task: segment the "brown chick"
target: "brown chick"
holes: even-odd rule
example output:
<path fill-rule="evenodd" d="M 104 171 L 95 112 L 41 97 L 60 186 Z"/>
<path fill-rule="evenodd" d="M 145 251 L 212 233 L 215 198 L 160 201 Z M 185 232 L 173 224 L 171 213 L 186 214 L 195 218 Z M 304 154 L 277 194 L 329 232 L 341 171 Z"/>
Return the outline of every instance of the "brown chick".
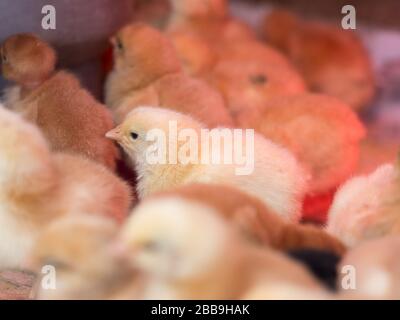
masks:
<path fill-rule="evenodd" d="M 343 299 L 400 299 L 400 259 L 398 254 L 400 250 L 400 235 L 395 236 L 389 236 L 378 239 L 367 241 L 354 248 L 347 253 L 341 262 L 338 270 L 340 276 L 338 280 L 339 295 Z"/>
<path fill-rule="evenodd" d="M 112 117 L 108 110 L 94 99 L 80 84 L 76 77 L 65 71 L 54 72 L 54 68 L 56 57 L 54 50 L 45 42 L 32 34 L 17 34 L 6 39 L 1 48 L 2 57 L 2 72 L 4 77 L 18 84 L 13 90 L 15 95 L 6 103 L 7 107 L 23 114 L 25 118 L 37 124 L 49 142 L 52 150 L 80 154 L 103 164 L 114 170 L 118 151 L 115 145 L 104 137 L 105 133 L 113 127 Z"/>
<path fill-rule="evenodd" d="M 131 193 L 129 187 L 104 166 L 87 159 L 74 155 L 51 153 L 44 138 L 37 127 L 23 120 L 17 115 L 1 107 L 0 112 L 0 236 L 0 268 L 19 268 L 21 264 L 32 246 L 36 238 L 47 224 L 53 220 L 64 215 L 79 212 L 96 215 L 104 215 L 121 222 L 129 209 L 131 200 Z"/>
<path fill-rule="evenodd" d="M 171 0 L 172 12 L 168 26 L 168 31 L 181 31 L 193 33 L 207 40 L 210 43 L 219 44 L 235 41 L 240 41 L 248 39 L 255 39 L 255 34 L 253 30 L 244 23 L 229 16 L 228 9 L 227 0 Z"/>
<path fill-rule="evenodd" d="M 367 53 L 360 40 L 355 33 L 324 24 L 304 21 L 289 12 L 277 10 L 270 14 L 265 21 L 265 32 L 268 42 L 285 52 L 300 71 L 312 91 L 323 93 L 334 96 L 344 101 L 355 110 L 360 110 L 368 105 L 374 95 L 375 89 L 372 67 Z"/>
<path fill-rule="evenodd" d="M 125 246 L 126 256 L 132 264 L 149 277 L 143 292 L 143 298 L 148 299 L 239 299 L 255 286 L 262 284 L 273 291 L 277 288 L 296 291 L 302 289 L 318 292 L 325 290 L 302 265 L 271 249 L 262 249 L 247 241 L 237 229 L 217 212 L 213 206 L 174 196 L 140 203 L 124 226 L 119 237 L 122 246 Z M 277 291 L 275 296 L 270 295 L 270 299 L 282 297 Z"/>
<path fill-rule="evenodd" d="M 126 26 L 117 33 L 113 40 L 115 65 L 113 70 L 108 77 L 106 85 L 106 103 L 114 112 L 117 122 L 122 122 L 126 115 L 133 109 L 141 105 L 157 106 L 181 112 L 192 116 L 203 122 L 210 127 L 223 126 L 232 126 L 232 120 L 222 98 L 219 93 L 200 80 L 193 79 L 184 74 L 178 57 L 170 41 L 157 30 L 147 25 L 138 23 Z"/>
<path fill-rule="evenodd" d="M 264 106 L 263 112 L 249 112 L 241 116 L 239 120 L 241 127 L 251 127 L 276 143 L 283 145 L 294 153 L 302 164 L 311 172 L 312 177 L 308 194 L 313 196 L 334 190 L 354 173 L 358 164 L 361 140 L 365 135 L 365 128 L 356 115 L 350 108 L 340 101 L 332 97 L 315 94 L 306 93 L 297 95 L 271 98 Z"/>
<path fill-rule="evenodd" d="M 320 228 L 310 225 L 303 225 L 294 223 L 283 219 L 276 213 L 272 210 L 268 209 L 263 202 L 254 197 L 243 192 L 236 188 L 224 185 L 196 184 L 192 184 L 172 190 L 156 194 L 147 198 L 143 201 L 157 201 L 170 198 L 177 198 L 195 203 L 206 205 L 213 208 L 218 214 L 230 221 L 242 231 L 245 236 L 256 243 L 279 250 L 288 250 L 304 248 L 311 248 L 325 250 L 334 252 L 340 255 L 344 253 L 345 249 L 344 245 L 337 239 L 328 235 L 325 231 Z"/>
<path fill-rule="evenodd" d="M 27 262 L 28 268 L 38 274 L 32 297 L 42 300 L 99 299 L 112 299 L 124 292 L 131 295 L 131 299 L 135 297 L 135 272 L 121 260 L 112 254 L 112 245 L 119 228 L 110 219 L 82 214 L 64 216 L 50 224 L 41 234 L 35 244 Z M 41 272 L 44 266 L 53 267 L 56 273 L 56 287 L 52 289 L 42 285 L 47 274 Z"/>

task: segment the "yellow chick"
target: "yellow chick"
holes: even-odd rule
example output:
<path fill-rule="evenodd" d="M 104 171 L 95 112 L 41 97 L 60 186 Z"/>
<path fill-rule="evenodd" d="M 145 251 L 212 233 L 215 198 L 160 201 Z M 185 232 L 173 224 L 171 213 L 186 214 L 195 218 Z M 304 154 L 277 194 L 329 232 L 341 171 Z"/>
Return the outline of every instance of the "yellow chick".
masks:
<path fill-rule="evenodd" d="M 323 95 L 306 93 L 296 95 L 271 98 L 263 105 L 264 109 L 246 112 L 237 118 L 241 128 L 253 128 L 270 140 L 287 148 L 295 154 L 299 160 L 310 172 L 312 177 L 308 193 L 313 196 L 326 193 L 334 190 L 354 173 L 358 165 L 360 150 L 360 143 L 366 132 L 365 127 L 354 112 L 345 104 L 335 98 Z"/>
<path fill-rule="evenodd" d="M 338 269 L 340 275 L 337 286 L 340 289 L 339 294 L 342 299 L 400 299 L 400 260 L 398 254 L 400 250 L 400 237 L 398 236 L 389 236 L 367 241 L 355 247 L 347 253 L 341 262 Z"/>
<path fill-rule="evenodd" d="M 51 154 L 44 138 L 37 127 L 23 120 L 17 115 L 1 107 L 0 112 L 0 247 L 0 268 L 19 268 L 41 230 L 54 219 L 64 215 L 76 212 L 108 216 L 121 222 L 129 209 L 131 198 L 129 186 L 102 165 L 78 156 L 63 154 Z"/>
<path fill-rule="evenodd" d="M 113 111 L 118 123 L 122 122 L 125 116 L 133 109 L 141 105 L 151 105 L 171 109 L 191 115 L 211 127 L 220 126 L 231 126 L 233 122 L 225 105 L 222 96 L 215 90 L 200 80 L 193 79 L 184 74 L 179 59 L 171 42 L 157 30 L 144 24 L 136 23 L 123 28 L 113 37 L 115 63 L 114 68 L 107 78 L 106 87 L 106 103 Z"/>
<path fill-rule="evenodd" d="M 322 289 L 318 282 L 312 277 L 304 267 L 275 251 L 262 249 L 246 241 L 235 228 L 218 214 L 214 208 L 202 203 L 195 203 L 182 198 L 172 196 L 153 201 L 147 201 L 138 205 L 124 226 L 119 237 L 132 264 L 148 276 L 148 281 L 143 292 L 143 299 L 238 299 L 248 290 L 261 283 L 270 288 L 283 287 L 294 290 L 301 288 L 318 291 Z"/>
<path fill-rule="evenodd" d="M 386 164 L 381 166 L 372 173 L 368 175 L 360 176 L 354 178 L 345 183 L 337 192 L 328 214 L 328 221 L 327 230 L 350 247 L 355 246 L 367 240 L 381 237 L 387 235 L 400 233 L 400 221 L 398 213 L 400 208 L 400 204 L 398 196 L 399 192 L 399 170 L 398 165 Z"/>
<path fill-rule="evenodd" d="M 50 224 L 41 234 L 36 242 L 28 259 L 27 264 L 30 270 L 35 271 L 38 275 L 32 296 L 37 299 L 44 300 L 99 299 L 111 299 L 120 292 L 129 290 L 133 299 L 134 295 L 133 285 L 135 273 L 124 261 L 112 255 L 112 246 L 114 238 L 118 231 L 117 225 L 109 219 L 81 214 L 64 216 Z M 49 286 L 50 270 L 55 272 L 55 287 Z"/>
<path fill-rule="evenodd" d="M 165 199 L 180 199 L 192 202 L 194 205 L 199 204 L 203 204 L 213 208 L 219 215 L 233 223 L 249 239 L 259 244 L 279 250 L 291 250 L 303 248 L 311 248 L 334 252 L 339 255 L 345 253 L 345 248 L 337 238 L 332 237 L 321 228 L 311 225 L 305 225 L 289 222 L 283 219 L 277 214 L 265 206 L 260 200 L 237 189 L 226 185 L 196 184 L 189 184 L 172 190 L 154 194 L 146 198 L 144 202 L 156 202 Z"/>
<path fill-rule="evenodd" d="M 111 114 L 106 108 L 95 100 L 80 84 L 76 77 L 65 71 L 54 72 L 56 57 L 54 50 L 45 42 L 32 34 L 18 34 L 7 38 L 1 47 L 3 77 L 17 83 L 17 87 L 11 90 L 8 95 L 7 107 L 24 115 L 24 117 L 38 125 L 54 151 L 59 151 L 80 154 L 99 162 L 112 169 L 115 168 L 118 151 L 115 145 L 106 139 L 104 135 L 113 125 Z"/>
<path fill-rule="evenodd" d="M 375 93 L 375 87 L 370 59 L 366 50 L 357 35 L 353 32 L 325 24 L 304 21 L 287 11 L 277 10 L 267 16 L 264 29 L 268 42 L 286 53 L 300 71 L 312 91 L 323 93 L 334 96 L 344 101 L 355 110 L 360 110 L 368 105 Z"/>
<path fill-rule="evenodd" d="M 301 203 L 307 187 L 307 175 L 301 166 L 290 152 L 256 134 L 251 130 L 246 132 L 240 129 L 216 128 L 211 131 L 199 122 L 189 116 L 171 110 L 149 107 L 140 107 L 132 111 L 126 118 L 123 123 L 108 133 L 107 137 L 118 142 L 132 161 L 138 176 L 137 186 L 138 196 L 142 198 L 154 192 L 169 189 L 173 187 L 194 182 L 217 183 L 232 185 L 261 199 L 267 206 L 281 215 L 292 220 L 297 220 L 300 216 Z"/>

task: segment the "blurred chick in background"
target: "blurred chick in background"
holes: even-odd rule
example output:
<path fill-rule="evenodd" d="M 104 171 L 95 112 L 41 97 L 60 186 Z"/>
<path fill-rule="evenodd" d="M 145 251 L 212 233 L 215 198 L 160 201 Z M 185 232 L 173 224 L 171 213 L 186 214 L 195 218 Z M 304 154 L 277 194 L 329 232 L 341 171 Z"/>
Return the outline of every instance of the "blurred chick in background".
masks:
<path fill-rule="evenodd" d="M 214 208 L 202 203 L 195 203 L 186 199 L 171 196 L 153 201 L 147 201 L 139 205 L 125 224 L 119 237 L 121 245 L 125 247 L 126 256 L 132 264 L 148 276 L 148 281 L 143 292 L 143 299 L 235 299 L 245 295 L 253 287 L 262 284 L 271 289 L 271 298 L 279 299 L 282 295 L 274 290 L 278 287 L 291 291 L 305 289 L 316 291 L 323 291 L 322 287 L 303 266 L 275 251 L 262 249 L 248 242 L 238 230 L 220 216 Z"/>
<path fill-rule="evenodd" d="M 398 236 L 389 236 L 367 241 L 355 247 L 347 253 L 341 262 L 339 268 L 341 276 L 338 280 L 339 296 L 342 299 L 400 299 L 400 261 L 398 253 L 400 252 L 400 237 Z M 350 281 L 349 275 L 353 275 L 356 277 Z M 354 286 L 349 288 L 352 283 Z"/>
<path fill-rule="evenodd" d="M 264 30 L 267 41 L 281 50 L 291 59 L 304 77 L 309 87 L 313 91 L 323 93 L 337 97 L 345 102 L 354 109 L 358 111 L 368 106 L 374 96 L 375 90 L 372 67 L 367 53 L 360 40 L 355 33 L 322 23 L 304 21 L 300 18 L 289 12 L 277 9 L 266 17 Z"/>
<path fill-rule="evenodd" d="M 122 122 L 125 116 L 133 109 L 141 105 L 152 105 L 175 110 L 192 116 L 211 127 L 220 126 L 231 126 L 233 122 L 224 103 L 223 99 L 219 93 L 200 80 L 193 79 L 185 75 L 182 69 L 181 64 L 170 41 L 157 30 L 144 24 L 136 23 L 125 27 L 117 33 L 113 39 L 115 64 L 113 71 L 109 74 L 106 85 L 106 103 L 113 111 L 118 123 Z"/>
<path fill-rule="evenodd" d="M 64 154 L 51 154 L 44 138 L 37 127 L 21 119 L 20 116 L 0 107 L 0 246 L 0 268 L 19 268 L 21 264 L 32 246 L 35 239 L 44 227 L 53 220 L 64 215 L 79 212 L 90 214 L 109 216 L 116 220 L 121 222 L 129 209 L 131 200 L 130 191 L 128 186 L 102 165 L 98 164 L 82 157 Z"/>
<path fill-rule="evenodd" d="M 347 105 L 335 98 L 323 95 L 305 93 L 303 94 L 271 98 L 264 105 L 264 109 L 253 112 L 249 109 L 239 117 L 239 122 L 242 128 L 253 128 L 268 139 L 289 149 L 309 171 L 312 177 L 308 192 L 309 196 L 316 196 L 334 191 L 337 187 L 348 179 L 355 171 L 358 165 L 360 149 L 360 142 L 365 135 L 365 129 L 358 117 Z"/>
<path fill-rule="evenodd" d="M 64 71 L 54 72 L 56 59 L 54 50 L 48 44 L 32 34 L 18 34 L 7 38 L 1 47 L 2 74 L 5 78 L 16 83 L 17 87 L 12 87 L 6 96 L 6 106 L 11 109 L 22 114 L 26 119 L 38 125 L 49 142 L 52 150 L 80 154 L 106 165 L 109 169 L 114 169 L 116 160 L 118 156 L 118 148 L 104 137 L 105 133 L 112 128 L 113 124 L 111 115 L 107 109 L 93 98 L 86 90 L 82 88 L 78 80 L 70 73 Z"/>
<path fill-rule="evenodd" d="M 234 138 L 232 129 L 223 129 L 219 128 L 214 130 L 225 142 L 219 144 L 212 142 L 216 138 L 202 138 L 201 129 L 207 129 L 204 125 L 189 116 L 171 110 L 149 107 L 141 107 L 132 111 L 126 118 L 123 123 L 108 133 L 107 137 L 118 142 L 132 161 L 138 176 L 137 186 L 138 196 L 142 198 L 154 192 L 194 182 L 217 183 L 232 185 L 261 199 L 270 208 L 286 218 L 297 221 L 300 217 L 300 209 L 304 194 L 307 190 L 307 175 L 301 166 L 290 152 L 283 148 L 256 134 L 249 139 L 244 137 L 243 130 L 239 131 L 243 136 Z M 230 164 L 224 164 L 230 159 L 225 159 L 224 153 L 225 143 L 238 144 L 242 138 L 241 151 L 231 149 L 236 160 L 239 151 L 247 165 L 240 165 L 231 160 Z M 165 150 L 165 158 L 154 162 L 149 160 L 149 154 L 158 154 L 163 149 L 169 149 L 170 144 L 178 143 L 176 150 Z M 159 141 L 155 138 L 148 138 L 154 128 L 165 137 L 166 141 Z M 189 130 L 195 135 L 195 140 L 184 138 L 178 140 L 178 136 Z M 190 155 L 190 160 L 187 164 L 182 156 L 183 150 Z M 170 130 L 170 123 L 176 123 L 177 128 L 176 132 Z M 220 161 L 213 161 L 210 156 L 221 155 Z M 237 166 L 245 169 L 241 174 L 237 174 Z M 232 140 L 226 140 L 224 132 L 232 136 Z M 171 161 L 175 156 L 177 161 Z"/>
<path fill-rule="evenodd" d="M 226 185 L 192 184 L 169 191 L 158 193 L 145 199 L 146 203 L 153 203 L 165 199 L 181 199 L 191 203 L 195 206 L 198 204 L 203 204 L 213 208 L 218 214 L 232 223 L 250 240 L 267 247 L 285 251 L 303 248 L 311 248 L 330 251 L 340 255 L 345 251 L 345 247 L 335 238 L 330 236 L 321 228 L 311 225 L 296 224 L 283 219 L 276 213 L 266 207 L 260 200 L 237 189 Z"/>
<path fill-rule="evenodd" d="M 77 299 L 111 299 L 123 292 L 131 294 L 131 299 L 135 298 L 135 273 L 121 260 L 112 255 L 111 247 L 118 230 L 117 225 L 109 219 L 81 214 L 61 218 L 52 223 L 45 229 L 36 242 L 27 261 L 27 267 L 39 275 L 34 286 L 32 294 L 34 298 L 42 300 Z M 55 268 L 57 275 L 56 289 L 46 289 L 42 284 L 41 270 L 45 266 L 51 266 Z"/>
<path fill-rule="evenodd" d="M 234 41 L 240 41 L 248 39 L 254 39 L 255 35 L 252 29 L 244 23 L 229 16 L 228 9 L 227 0 L 171 0 L 172 12 L 168 26 L 168 31 L 181 31 L 193 33 L 198 35 L 212 43 L 222 43 Z"/>
<path fill-rule="evenodd" d="M 327 228 L 330 233 L 337 237 L 350 247 L 355 246 L 367 240 L 381 237 L 387 235 L 400 234 L 400 218 L 399 214 L 400 206 L 399 193 L 400 189 L 399 166 L 397 162 L 396 165 L 388 164 L 381 166 L 369 175 L 355 177 L 344 184 L 338 191 L 335 196 L 332 206 L 329 211 Z"/>

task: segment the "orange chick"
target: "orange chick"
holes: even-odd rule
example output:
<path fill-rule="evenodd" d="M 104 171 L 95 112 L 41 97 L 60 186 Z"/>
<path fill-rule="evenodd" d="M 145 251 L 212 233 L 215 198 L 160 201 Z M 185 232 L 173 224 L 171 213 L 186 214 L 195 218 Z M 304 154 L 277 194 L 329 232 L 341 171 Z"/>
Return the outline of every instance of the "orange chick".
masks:
<path fill-rule="evenodd" d="M 27 265 L 30 270 L 35 271 L 38 275 L 32 294 L 34 298 L 42 300 L 112 299 L 122 292 L 131 293 L 131 298 L 135 298 L 135 272 L 122 260 L 113 255 L 111 248 L 118 230 L 117 226 L 109 219 L 81 214 L 62 217 L 53 222 L 41 233 L 32 250 L 27 261 Z M 53 268 L 56 273 L 55 289 L 46 285 L 46 276 L 48 279 L 48 273 L 44 272 L 45 268 Z"/>
<path fill-rule="evenodd" d="M 151 201 L 146 201 L 138 205 L 124 226 L 119 236 L 121 245 L 125 248 L 126 256 L 132 265 L 148 276 L 148 280 L 143 291 L 143 298 L 148 299 L 239 299 L 255 286 L 262 284 L 271 290 L 270 299 L 279 299 L 282 295 L 275 289 L 280 288 L 288 292 L 303 289 L 317 292 L 325 290 L 304 267 L 280 253 L 270 249 L 262 249 L 247 241 L 235 227 L 216 212 L 216 208 L 205 203 L 191 201 L 180 197 L 170 196 Z"/>
<path fill-rule="evenodd" d="M 249 239 L 261 245 L 284 251 L 302 248 L 312 248 L 330 251 L 340 255 L 346 250 L 343 244 L 338 240 L 316 226 L 298 224 L 284 220 L 276 213 L 272 210 L 268 209 L 265 204 L 256 198 L 241 191 L 233 187 L 225 185 L 197 184 L 192 184 L 175 189 L 155 194 L 145 199 L 144 202 L 156 202 L 165 199 L 181 199 L 196 204 L 202 204 L 211 207 L 221 216 L 234 224 Z"/>
<path fill-rule="evenodd" d="M 15 114 L 1 107 L 0 112 L 0 237 L 0 268 L 19 268 L 31 248 L 36 238 L 47 224 L 53 220 L 64 215 L 79 212 L 90 214 L 107 216 L 121 222 L 129 209 L 131 200 L 131 192 L 128 186 L 102 165 L 76 155 L 56 154 L 51 153 L 44 138 L 36 126 L 25 121 Z"/>
<path fill-rule="evenodd" d="M 232 41 L 240 41 L 248 39 L 255 39 L 255 32 L 248 26 L 242 22 L 229 16 L 228 9 L 227 0 L 171 0 L 172 12 L 167 30 L 170 31 L 180 31 L 189 32 L 200 36 L 211 43 L 224 43 Z"/>
<path fill-rule="evenodd" d="M 268 42 L 285 52 L 300 71 L 312 91 L 323 93 L 334 96 L 344 101 L 355 110 L 360 110 L 368 105 L 374 95 L 375 87 L 371 63 L 366 50 L 355 33 L 325 24 L 305 21 L 288 12 L 277 10 L 270 14 L 265 21 L 265 34 Z"/>
<path fill-rule="evenodd" d="M 111 115 L 107 109 L 93 98 L 80 84 L 76 77 L 65 71 L 54 72 L 56 57 L 54 50 L 45 42 L 32 34 L 18 34 L 7 38 L 1 47 L 3 77 L 14 82 L 18 85 L 13 88 L 6 105 L 12 109 L 23 114 L 25 118 L 37 124 L 40 128 L 54 151 L 59 151 L 80 154 L 103 164 L 114 170 L 118 151 L 115 145 L 104 137 L 105 133 L 112 128 L 113 124 Z"/>
<path fill-rule="evenodd" d="M 108 76 L 106 86 L 106 103 L 113 111 L 118 123 L 122 122 L 126 115 L 133 109 L 141 105 L 157 106 L 178 111 L 192 116 L 205 123 L 210 127 L 221 126 L 232 126 L 232 120 L 224 103 L 223 99 L 219 93 L 200 80 L 193 79 L 184 74 L 178 57 L 170 41 L 157 30 L 149 26 L 139 23 L 126 26 L 119 31 L 113 38 L 115 63 L 114 69 Z"/>
<path fill-rule="evenodd" d="M 308 194 L 313 196 L 332 191 L 349 178 L 355 171 L 358 164 L 360 149 L 360 141 L 365 135 L 365 129 L 358 117 L 347 105 L 335 98 L 317 94 L 305 93 L 303 94 L 271 98 L 264 106 L 263 110 L 250 111 L 241 115 L 239 122 L 242 127 L 251 127 L 269 139 L 284 146 L 293 152 L 299 160 L 310 172 L 312 177 Z"/>

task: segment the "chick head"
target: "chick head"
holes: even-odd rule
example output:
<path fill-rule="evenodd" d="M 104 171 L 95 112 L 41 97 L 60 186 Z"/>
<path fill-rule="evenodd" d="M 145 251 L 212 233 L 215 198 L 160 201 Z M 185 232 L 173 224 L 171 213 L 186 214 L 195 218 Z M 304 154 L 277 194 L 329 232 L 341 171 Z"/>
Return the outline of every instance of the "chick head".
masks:
<path fill-rule="evenodd" d="M 172 44 L 161 32 L 154 28 L 143 23 L 136 23 L 125 26 L 121 29 L 110 39 L 113 46 L 115 70 L 127 70 L 134 69 L 136 74 L 142 73 L 152 76 L 158 76 L 170 72 L 176 72 L 181 70 L 179 59 Z"/>
<path fill-rule="evenodd" d="M 54 173 L 50 152 L 47 143 L 37 127 L 25 121 L 18 115 L 6 109 L 0 104 L 0 187 L 4 190 L 3 188 L 12 188 L 12 190 L 24 190 L 27 192 L 38 192 L 42 191 L 42 187 L 48 187 L 48 185 L 42 185 L 38 183 L 41 181 L 46 181 L 50 179 Z M 29 185 L 30 181 L 34 185 Z"/>
<path fill-rule="evenodd" d="M 50 224 L 39 237 L 27 262 L 27 266 L 44 278 L 52 268 L 55 272 L 55 290 L 47 289 L 42 286 L 43 280 L 39 278 L 40 282 L 36 294 L 39 299 L 85 299 L 99 298 L 114 285 L 119 276 L 123 274 L 123 265 L 111 253 L 111 244 L 117 231 L 117 227 L 112 220 L 103 217 L 80 214 L 64 216 Z"/>
<path fill-rule="evenodd" d="M 115 140 L 124 150 L 136 164 L 142 164 L 149 159 L 148 156 L 157 152 L 165 152 L 165 158 L 168 159 L 168 143 L 174 138 L 175 131 L 169 129 L 176 124 L 177 130 L 177 134 L 180 130 L 190 128 L 198 131 L 203 125 L 189 116 L 167 109 L 154 107 L 138 107 L 129 113 L 121 124 L 112 130 L 106 133 L 106 137 Z"/>
<path fill-rule="evenodd" d="M 198 278 L 210 271 L 216 266 L 221 264 L 228 247 L 233 244 L 232 230 L 225 220 L 218 215 L 213 208 L 200 203 L 171 196 L 146 201 L 140 204 L 135 210 L 124 226 L 119 237 L 124 249 L 132 264 L 147 275 L 166 281 L 185 281 Z"/>
<path fill-rule="evenodd" d="M 24 86 L 30 86 L 40 84 L 50 76 L 55 69 L 56 59 L 56 52 L 47 43 L 36 36 L 32 34 L 16 34 L 6 39 L 1 46 L 1 66 L 3 77 Z"/>
<path fill-rule="evenodd" d="M 195 16 L 215 16 L 224 17 L 227 13 L 227 0 L 172 0 L 172 4 L 175 14 L 184 16 L 188 17 Z"/>

